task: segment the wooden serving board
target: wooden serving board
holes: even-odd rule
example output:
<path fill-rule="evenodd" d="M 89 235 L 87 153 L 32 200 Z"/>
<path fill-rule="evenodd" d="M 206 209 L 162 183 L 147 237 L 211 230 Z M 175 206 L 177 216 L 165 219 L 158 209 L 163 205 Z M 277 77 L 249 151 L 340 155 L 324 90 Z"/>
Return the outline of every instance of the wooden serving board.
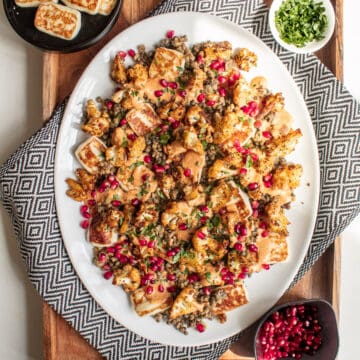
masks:
<path fill-rule="evenodd" d="M 71 92 L 83 71 L 94 56 L 111 38 L 130 25 L 138 21 L 148 14 L 162 0 L 124 0 L 120 17 L 111 32 L 102 41 L 90 48 L 76 53 L 68 54 L 49 53 L 45 52 L 43 58 L 43 118 L 47 119 L 51 114 L 56 104 L 60 102 Z M 338 313 L 339 280 L 340 276 L 340 242 L 338 238 L 334 245 L 330 247 L 294 288 L 280 299 L 279 303 L 291 300 L 306 298 L 323 298 L 332 303 Z M 101 355 L 92 347 L 63 319 L 52 310 L 45 302 L 43 308 L 44 360 L 72 360 L 85 359 L 90 360 L 101 359 Z M 342 60 L 342 20 L 343 0 L 332 0 L 336 13 L 336 32 L 326 47 L 316 54 L 330 70 L 341 80 L 343 75 Z M 239 342 L 234 344 L 231 349 L 221 356 L 221 360 L 237 360 L 252 359 L 253 329 L 249 328 Z M 266 0 L 268 4 L 272 1 Z"/>

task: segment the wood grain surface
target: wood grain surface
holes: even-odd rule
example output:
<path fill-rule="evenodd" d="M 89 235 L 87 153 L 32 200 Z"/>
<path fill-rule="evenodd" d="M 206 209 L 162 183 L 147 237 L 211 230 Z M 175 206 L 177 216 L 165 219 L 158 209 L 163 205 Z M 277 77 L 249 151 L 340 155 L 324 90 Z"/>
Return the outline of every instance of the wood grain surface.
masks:
<path fill-rule="evenodd" d="M 71 91 L 85 68 L 99 50 L 113 37 L 125 28 L 146 16 L 162 0 L 124 0 L 121 14 L 115 26 L 105 39 L 88 49 L 73 54 L 44 53 L 43 60 L 43 118 L 47 119 L 51 114 L 56 104 L 61 102 Z M 304 298 L 323 298 L 332 303 L 338 313 L 340 266 L 340 242 L 338 238 L 333 246 L 332 245 L 298 283 L 295 287 L 281 298 L 279 303 Z M 82 359 L 97 360 L 102 358 L 98 352 L 92 347 L 63 319 L 58 315 L 44 302 L 43 310 L 44 360 L 78 360 Z M 328 45 L 316 54 L 331 71 L 342 81 L 343 74 L 342 51 L 343 47 L 342 38 L 343 0 L 332 0 L 336 13 L 336 28 L 335 33 Z M 221 356 L 220 360 L 239 360 L 252 359 L 253 328 L 246 330 L 240 340 Z M 271 1 L 267 0 L 268 5 Z"/>

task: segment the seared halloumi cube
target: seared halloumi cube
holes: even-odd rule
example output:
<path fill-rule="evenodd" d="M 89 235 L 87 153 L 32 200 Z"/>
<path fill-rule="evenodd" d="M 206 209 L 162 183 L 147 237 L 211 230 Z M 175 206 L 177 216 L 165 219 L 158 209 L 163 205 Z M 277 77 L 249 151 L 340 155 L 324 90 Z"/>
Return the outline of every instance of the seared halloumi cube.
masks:
<path fill-rule="evenodd" d="M 154 130 L 158 126 L 159 126 L 161 122 L 159 118 L 154 110 L 151 105 L 144 103 L 141 107 L 132 109 L 126 114 L 126 119 L 129 125 L 132 129 L 138 136 L 142 136 Z"/>
<path fill-rule="evenodd" d="M 92 136 L 86 140 L 86 141 L 79 145 L 75 152 L 75 155 L 81 164 L 89 173 L 93 174 L 97 172 L 99 164 L 104 160 L 105 152 L 107 148 L 105 144 L 101 140 L 94 136 Z"/>
<path fill-rule="evenodd" d="M 115 7 L 117 3 L 118 0 L 101 0 L 100 5 L 98 12 L 99 14 L 104 15 L 106 16 L 110 14 Z"/>
<path fill-rule="evenodd" d="M 70 40 L 74 39 L 77 35 L 81 27 L 81 16 L 80 12 L 74 9 L 71 9 L 65 6 L 57 4 L 51 2 L 47 2 L 39 5 L 35 15 L 34 26 L 40 31 L 56 37 L 61 38 L 66 40 Z"/>
<path fill-rule="evenodd" d="M 226 312 L 234 309 L 244 304 L 248 303 L 248 301 L 245 287 L 242 281 L 235 285 L 226 285 L 218 288 L 214 291 L 221 291 L 225 292 L 225 296 L 218 300 L 215 304 L 211 306 L 210 311 L 214 314 L 222 314 Z"/>
<path fill-rule="evenodd" d="M 170 313 L 170 319 L 174 319 L 180 316 L 196 312 L 203 311 L 205 304 L 197 302 L 196 298 L 198 294 L 198 291 L 192 287 L 188 286 L 182 290 L 176 298 L 172 306 Z"/>
<path fill-rule="evenodd" d="M 69 7 L 78 10 L 82 12 L 85 12 L 90 14 L 93 15 L 97 14 L 100 7 L 100 4 L 101 0 L 62 0 L 63 3 Z"/>
<path fill-rule="evenodd" d="M 58 3 L 58 0 L 15 0 L 15 4 L 20 7 L 36 7 L 40 5 L 42 3 L 49 2 Z"/>
<path fill-rule="evenodd" d="M 154 287 L 154 291 L 148 295 L 143 287 L 138 289 L 131 294 L 131 299 L 134 306 L 135 310 L 139 316 L 151 315 L 155 315 L 156 313 L 161 312 L 171 307 L 173 303 L 173 299 L 171 293 L 167 292 L 168 291 L 160 292 L 157 287 Z"/>
<path fill-rule="evenodd" d="M 152 78 L 157 77 L 166 79 L 168 81 L 175 81 L 177 77 L 181 74 L 184 68 L 185 62 L 185 56 L 178 51 L 166 48 L 161 47 L 157 48 L 152 62 L 149 68 L 149 76 Z"/>

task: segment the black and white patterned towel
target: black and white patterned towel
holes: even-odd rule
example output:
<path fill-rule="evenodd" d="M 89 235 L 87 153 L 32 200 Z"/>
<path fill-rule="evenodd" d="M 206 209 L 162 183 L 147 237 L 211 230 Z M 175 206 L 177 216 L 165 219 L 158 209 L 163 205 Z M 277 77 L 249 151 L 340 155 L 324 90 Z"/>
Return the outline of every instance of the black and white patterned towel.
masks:
<path fill-rule="evenodd" d="M 18 240 L 21 254 L 26 264 L 30 279 L 43 298 L 107 359 L 217 359 L 237 339 L 238 335 L 217 343 L 203 346 L 186 348 L 166 346 L 149 341 L 129 331 L 110 317 L 92 298 L 76 274 L 61 239 L 54 203 L 54 158 L 57 135 L 64 108 L 64 103 L 57 108 L 49 122 L 22 146 L 0 169 L 0 197 L 11 217 Z M 163 2 L 151 15 L 180 11 L 197 11 L 217 15 L 241 25 L 262 39 L 280 58 L 292 74 L 304 97 L 314 125 L 318 145 L 321 171 L 321 194 L 316 226 L 308 253 L 294 283 L 301 277 L 360 211 L 360 146 L 359 142 L 360 126 L 360 106 L 333 76 L 331 72 L 312 55 L 297 55 L 287 52 L 274 42 L 267 25 L 268 9 L 261 0 L 169 0 Z"/>

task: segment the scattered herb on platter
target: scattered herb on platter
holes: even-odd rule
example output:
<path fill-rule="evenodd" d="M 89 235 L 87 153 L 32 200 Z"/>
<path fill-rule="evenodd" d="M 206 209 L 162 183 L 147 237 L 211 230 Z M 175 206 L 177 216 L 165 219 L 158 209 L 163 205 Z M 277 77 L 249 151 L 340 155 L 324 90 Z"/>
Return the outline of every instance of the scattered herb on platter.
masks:
<path fill-rule="evenodd" d="M 275 13 L 275 24 L 281 39 L 288 44 L 292 44 L 300 48 L 315 40 L 320 40 L 324 38 L 324 35 L 328 25 L 328 20 L 325 12 L 325 8 L 322 2 L 316 2 L 313 0 L 285 0 Z"/>

